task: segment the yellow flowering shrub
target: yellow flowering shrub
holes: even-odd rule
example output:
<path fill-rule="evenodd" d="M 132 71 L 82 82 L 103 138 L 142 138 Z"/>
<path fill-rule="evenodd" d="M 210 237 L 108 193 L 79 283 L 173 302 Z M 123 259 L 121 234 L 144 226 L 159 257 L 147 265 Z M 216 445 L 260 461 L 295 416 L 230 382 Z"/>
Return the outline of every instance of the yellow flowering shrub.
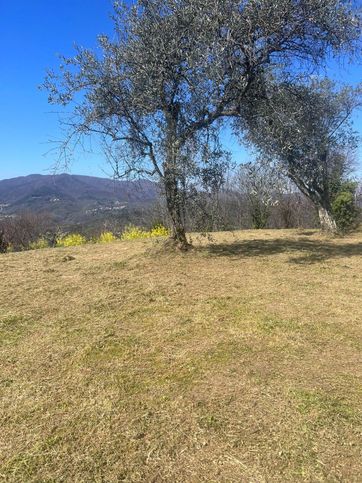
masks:
<path fill-rule="evenodd" d="M 29 248 L 32 250 L 48 248 L 49 247 L 49 243 L 48 242 L 45 238 L 39 238 L 39 239 L 31 243 L 30 242 Z"/>
<path fill-rule="evenodd" d="M 166 237 L 170 235 L 170 233 L 169 229 L 168 229 L 161 224 L 158 224 L 151 229 L 149 233 L 150 233 L 150 237 Z"/>
<path fill-rule="evenodd" d="M 162 225 L 158 225 L 154 226 L 151 230 L 147 231 L 139 227 L 132 225 L 128 225 L 125 229 L 121 236 L 121 240 L 131 240 L 149 238 L 169 236 L 169 230 Z"/>
<path fill-rule="evenodd" d="M 82 245 L 86 243 L 87 243 L 87 241 L 85 237 L 79 234 L 70 234 L 66 236 L 61 238 L 57 241 L 57 247 L 69 247 Z"/>
<path fill-rule="evenodd" d="M 107 243 L 112 242 L 117 240 L 116 236 L 111 232 L 103 232 L 96 241 L 98 243 Z"/>
<path fill-rule="evenodd" d="M 121 240 L 132 240 L 146 238 L 148 237 L 148 233 L 144 230 L 143 229 L 133 225 L 128 225 L 123 232 L 121 236 Z"/>

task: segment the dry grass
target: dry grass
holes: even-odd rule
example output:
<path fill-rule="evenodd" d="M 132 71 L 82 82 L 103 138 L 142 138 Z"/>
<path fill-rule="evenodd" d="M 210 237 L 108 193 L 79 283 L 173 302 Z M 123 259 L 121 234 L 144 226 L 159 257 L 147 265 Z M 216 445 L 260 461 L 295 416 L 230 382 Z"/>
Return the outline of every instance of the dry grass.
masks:
<path fill-rule="evenodd" d="M 5 255 L 0 257 L 1 430 L 0 439 L 1 475 L 4 481 L 29 482 L 181 482 L 362 481 L 359 445 L 361 433 L 361 371 L 360 358 L 362 307 L 362 234 L 332 241 L 322 238 L 317 233 L 289 231 L 247 232 L 215 235 L 213 242 L 193 240 L 197 248 L 187 255 L 163 253 L 152 241 L 124 242 Z"/>

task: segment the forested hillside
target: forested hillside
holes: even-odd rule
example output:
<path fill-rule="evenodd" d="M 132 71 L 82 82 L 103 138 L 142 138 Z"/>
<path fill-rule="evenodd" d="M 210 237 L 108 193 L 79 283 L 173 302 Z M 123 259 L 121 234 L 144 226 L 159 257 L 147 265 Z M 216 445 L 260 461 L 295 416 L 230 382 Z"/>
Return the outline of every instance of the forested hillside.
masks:
<path fill-rule="evenodd" d="M 147 207 L 154 202 L 157 196 L 157 187 L 154 183 L 145 180 L 137 181 L 117 181 L 110 179 L 85 176 L 64 174 L 56 175 L 42 175 L 37 174 L 0 181 L 0 213 L 2 217 L 29 211 L 36 213 L 47 213 L 53 216 L 55 221 L 62 224 L 91 223 L 100 218 L 111 215 L 118 215 L 123 211 L 135 210 L 143 207 Z"/>

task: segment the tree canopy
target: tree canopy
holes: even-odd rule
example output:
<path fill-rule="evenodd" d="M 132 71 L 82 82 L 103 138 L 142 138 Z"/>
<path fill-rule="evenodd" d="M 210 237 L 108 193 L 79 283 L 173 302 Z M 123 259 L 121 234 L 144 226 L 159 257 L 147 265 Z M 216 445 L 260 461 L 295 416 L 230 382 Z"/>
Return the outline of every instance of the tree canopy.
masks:
<path fill-rule="evenodd" d="M 351 116 L 354 110 L 361 105 L 361 87 L 354 88 L 346 87 L 340 89 L 329 79 L 314 79 L 306 83 L 266 82 L 263 93 L 256 98 L 252 98 L 241 119 L 241 132 L 247 132 L 247 138 L 262 153 L 264 158 L 277 163 L 280 168 L 317 207 L 320 213 L 322 227 L 330 231 L 336 229 L 331 208 L 333 185 L 341 180 L 350 170 L 354 152 L 358 144 L 359 138 L 351 123 Z"/>

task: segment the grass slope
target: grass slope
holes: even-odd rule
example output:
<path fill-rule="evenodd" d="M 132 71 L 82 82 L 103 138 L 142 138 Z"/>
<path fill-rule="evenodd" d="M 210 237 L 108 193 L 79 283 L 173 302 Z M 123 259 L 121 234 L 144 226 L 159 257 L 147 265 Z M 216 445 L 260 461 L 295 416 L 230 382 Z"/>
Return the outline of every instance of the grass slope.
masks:
<path fill-rule="evenodd" d="M 361 430 L 361 390 L 362 234 L 332 241 L 309 231 L 252 231 L 234 234 L 216 233 L 213 241 L 195 241 L 196 249 L 187 255 L 162 253 L 153 241 L 125 242 L 4 255 L 0 257 L 1 430 L 0 434 L 1 476 L 4 481 L 33 482 L 67 481 L 72 482 L 173 482 L 362 481 L 359 445 Z"/>

